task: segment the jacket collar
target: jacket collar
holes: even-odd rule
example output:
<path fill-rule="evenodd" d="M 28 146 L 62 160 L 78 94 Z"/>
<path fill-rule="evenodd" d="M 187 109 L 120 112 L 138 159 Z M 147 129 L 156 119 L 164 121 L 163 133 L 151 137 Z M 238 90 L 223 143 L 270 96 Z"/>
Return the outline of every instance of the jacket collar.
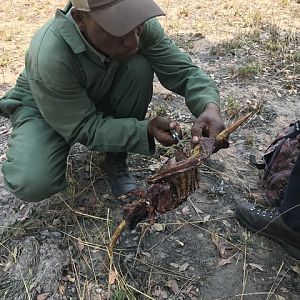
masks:
<path fill-rule="evenodd" d="M 76 24 L 67 17 L 64 12 L 58 9 L 56 12 L 54 22 L 55 27 L 58 29 L 63 38 L 71 48 L 72 49 L 74 53 L 79 53 L 83 52 L 87 50 L 87 47 L 82 39 L 82 38 L 78 32 L 76 25 Z"/>
<path fill-rule="evenodd" d="M 63 11 L 58 9 L 55 15 L 54 23 L 56 27 L 59 31 L 63 38 L 66 42 L 71 48 L 73 52 L 77 54 L 87 51 L 89 55 L 98 57 L 97 58 L 101 61 L 103 64 L 106 58 L 105 55 L 99 52 L 93 48 L 83 36 L 70 15 L 68 17 L 67 13 Z"/>

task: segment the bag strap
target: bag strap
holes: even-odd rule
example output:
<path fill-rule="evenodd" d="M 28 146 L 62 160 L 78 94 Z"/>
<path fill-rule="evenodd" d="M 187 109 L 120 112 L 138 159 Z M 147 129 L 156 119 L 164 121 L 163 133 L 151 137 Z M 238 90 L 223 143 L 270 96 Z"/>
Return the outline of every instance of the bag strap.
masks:
<path fill-rule="evenodd" d="M 281 136 L 274 140 L 270 146 L 269 145 L 268 149 L 276 144 L 278 144 L 276 148 L 276 149 L 269 154 L 273 153 L 272 158 L 270 162 L 268 162 L 268 165 L 272 165 L 273 162 L 277 157 L 286 139 L 291 138 L 295 138 L 299 133 L 300 135 L 300 121 L 296 121 L 298 122 L 292 123 L 291 122 L 290 127 L 294 127 L 294 129 L 289 133 L 285 135 Z M 254 166 L 258 169 L 261 170 L 265 168 L 267 163 L 263 160 L 257 160 L 256 156 L 254 154 L 250 154 L 249 159 L 249 163 Z M 266 175 L 264 177 L 269 175 L 270 169 L 269 167 L 266 171 Z M 281 141 L 279 144 L 277 142 Z"/>
<path fill-rule="evenodd" d="M 285 138 L 295 138 L 300 132 L 300 121 L 298 121 L 294 123 L 289 126 L 294 126 L 294 130 L 290 133 L 285 136 Z"/>
<path fill-rule="evenodd" d="M 250 154 L 249 159 L 249 164 L 256 167 L 256 168 L 260 170 L 264 169 L 266 164 L 265 163 L 263 160 L 259 160 L 259 162 L 254 154 Z"/>

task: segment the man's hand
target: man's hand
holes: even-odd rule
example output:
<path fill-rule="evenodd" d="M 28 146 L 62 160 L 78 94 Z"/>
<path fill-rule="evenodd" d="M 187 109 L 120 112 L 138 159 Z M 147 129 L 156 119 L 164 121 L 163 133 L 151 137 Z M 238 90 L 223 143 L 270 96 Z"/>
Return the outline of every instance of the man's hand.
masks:
<path fill-rule="evenodd" d="M 191 130 L 192 136 L 192 142 L 195 144 L 199 143 L 199 138 L 203 136 L 211 137 L 215 137 L 217 135 L 223 130 L 225 129 L 225 126 L 223 121 L 221 118 L 219 107 L 216 104 L 212 103 L 208 103 L 205 108 L 201 115 L 198 117 Z"/>
<path fill-rule="evenodd" d="M 181 129 L 179 125 L 175 121 L 167 119 L 160 117 L 156 117 L 152 119 L 151 119 L 148 124 L 148 132 L 149 136 L 154 138 L 160 143 L 164 146 L 170 146 L 177 143 L 172 137 L 170 133 L 170 130 L 175 130 L 179 135 L 181 138 L 182 134 Z"/>

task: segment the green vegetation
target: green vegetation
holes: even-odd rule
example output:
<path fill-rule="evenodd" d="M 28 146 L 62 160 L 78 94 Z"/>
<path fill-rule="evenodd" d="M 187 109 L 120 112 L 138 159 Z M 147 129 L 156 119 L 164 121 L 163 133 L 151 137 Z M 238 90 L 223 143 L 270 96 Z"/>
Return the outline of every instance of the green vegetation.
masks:
<path fill-rule="evenodd" d="M 262 68 L 262 67 L 259 63 L 253 62 L 255 63 L 250 63 L 244 66 L 239 67 L 234 73 L 236 76 L 243 77 L 251 77 L 257 75 L 261 72 Z"/>

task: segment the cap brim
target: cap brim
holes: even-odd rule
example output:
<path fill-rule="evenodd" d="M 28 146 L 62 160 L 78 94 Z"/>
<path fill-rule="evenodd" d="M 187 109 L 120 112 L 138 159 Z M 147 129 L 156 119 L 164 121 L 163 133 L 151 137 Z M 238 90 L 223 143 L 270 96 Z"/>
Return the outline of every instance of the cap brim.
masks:
<path fill-rule="evenodd" d="M 123 36 L 125 35 L 144 22 L 154 17 L 159 16 L 166 15 L 163 11 L 154 1 L 150 0 L 123 0 L 107 8 L 94 11 L 91 11 L 90 13 L 95 21 L 106 31 L 112 35 L 117 36 Z"/>

